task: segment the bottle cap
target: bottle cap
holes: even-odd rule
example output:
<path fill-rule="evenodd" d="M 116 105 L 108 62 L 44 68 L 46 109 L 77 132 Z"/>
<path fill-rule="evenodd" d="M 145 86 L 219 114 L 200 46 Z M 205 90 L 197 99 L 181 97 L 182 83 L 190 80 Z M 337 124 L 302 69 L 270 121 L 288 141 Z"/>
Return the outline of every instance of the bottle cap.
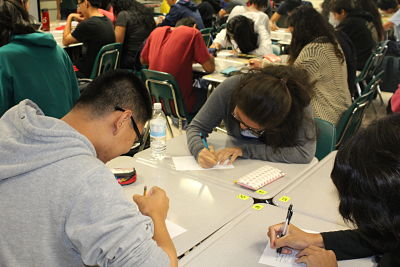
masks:
<path fill-rule="evenodd" d="M 162 107 L 161 103 L 154 103 L 153 108 L 156 110 L 161 110 L 162 108 Z"/>

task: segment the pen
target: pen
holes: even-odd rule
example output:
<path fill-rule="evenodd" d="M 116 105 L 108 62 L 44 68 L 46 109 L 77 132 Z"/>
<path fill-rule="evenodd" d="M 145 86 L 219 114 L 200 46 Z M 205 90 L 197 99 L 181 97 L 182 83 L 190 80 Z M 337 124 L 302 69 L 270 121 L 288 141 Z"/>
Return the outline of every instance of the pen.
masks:
<path fill-rule="evenodd" d="M 200 136 L 204 146 L 207 150 L 209 150 L 209 146 L 205 137 L 201 132 L 200 135 Z"/>
<path fill-rule="evenodd" d="M 147 186 L 144 186 L 143 196 L 146 196 L 147 192 Z"/>
<path fill-rule="evenodd" d="M 284 236 L 288 233 L 287 232 L 290 222 L 291 218 L 293 214 L 292 208 L 292 204 L 290 204 L 290 207 L 289 205 L 287 215 L 284 226 L 282 233 L 279 236 L 279 238 Z M 281 247 L 277 249 L 277 253 L 280 254 L 282 251 L 282 247 Z"/>

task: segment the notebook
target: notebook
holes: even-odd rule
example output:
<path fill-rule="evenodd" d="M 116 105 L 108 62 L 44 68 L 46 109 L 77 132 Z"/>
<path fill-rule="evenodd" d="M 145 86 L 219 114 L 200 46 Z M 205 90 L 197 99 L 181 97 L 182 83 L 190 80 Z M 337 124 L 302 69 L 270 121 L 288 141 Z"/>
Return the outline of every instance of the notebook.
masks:
<path fill-rule="evenodd" d="M 266 185 L 282 177 L 287 174 L 284 173 L 280 170 L 274 167 L 268 165 L 264 165 L 266 166 L 261 167 L 238 179 L 237 184 L 241 185 L 242 186 L 253 190 L 257 190 Z"/>

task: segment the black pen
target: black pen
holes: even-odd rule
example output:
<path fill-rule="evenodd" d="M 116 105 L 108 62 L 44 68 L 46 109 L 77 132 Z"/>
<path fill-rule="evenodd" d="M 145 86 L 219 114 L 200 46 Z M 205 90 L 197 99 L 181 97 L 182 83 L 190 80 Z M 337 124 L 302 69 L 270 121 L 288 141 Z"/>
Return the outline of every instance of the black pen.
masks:
<path fill-rule="evenodd" d="M 285 222 L 284 227 L 282 232 L 279 236 L 279 238 L 285 236 L 287 233 L 291 218 L 293 214 L 292 208 L 292 204 L 290 204 L 288 208 L 287 216 Z M 282 247 L 281 247 L 277 249 L 277 253 L 280 254 L 282 251 Z"/>

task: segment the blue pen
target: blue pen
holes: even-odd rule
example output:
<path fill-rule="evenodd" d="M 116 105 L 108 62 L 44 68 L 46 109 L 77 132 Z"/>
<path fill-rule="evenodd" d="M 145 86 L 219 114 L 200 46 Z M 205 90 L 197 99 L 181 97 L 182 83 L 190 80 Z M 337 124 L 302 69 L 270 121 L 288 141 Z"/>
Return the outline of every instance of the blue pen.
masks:
<path fill-rule="evenodd" d="M 201 139 L 203 143 L 203 144 L 207 150 L 209 150 L 209 146 L 205 137 L 201 132 L 200 135 Z"/>

